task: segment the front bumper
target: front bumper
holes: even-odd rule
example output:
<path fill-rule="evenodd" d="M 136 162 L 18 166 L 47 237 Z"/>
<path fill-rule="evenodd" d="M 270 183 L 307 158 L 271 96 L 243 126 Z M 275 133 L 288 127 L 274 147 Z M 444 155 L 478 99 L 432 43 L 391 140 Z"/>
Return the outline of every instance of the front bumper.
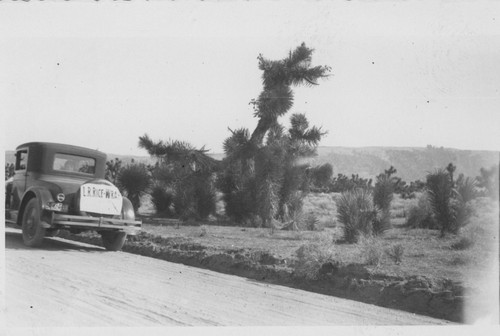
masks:
<path fill-rule="evenodd" d="M 136 235 L 141 229 L 142 221 L 122 219 L 117 219 L 101 217 L 80 216 L 52 213 L 52 225 L 60 225 L 68 227 L 76 227 L 100 230 L 100 229 L 107 230 L 119 230 L 125 232 L 130 235 Z"/>

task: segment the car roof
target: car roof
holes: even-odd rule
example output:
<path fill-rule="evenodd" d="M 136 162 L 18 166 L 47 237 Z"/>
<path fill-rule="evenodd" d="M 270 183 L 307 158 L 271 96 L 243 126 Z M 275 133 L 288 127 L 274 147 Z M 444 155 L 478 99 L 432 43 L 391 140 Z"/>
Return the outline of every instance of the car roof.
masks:
<path fill-rule="evenodd" d="M 83 153 L 84 152 L 90 153 L 97 154 L 101 156 L 107 156 L 104 152 L 84 147 L 76 146 L 67 144 L 47 142 L 30 142 L 19 145 L 16 150 L 27 147 L 41 147 L 49 149 L 49 148 L 58 151 L 66 151 Z"/>

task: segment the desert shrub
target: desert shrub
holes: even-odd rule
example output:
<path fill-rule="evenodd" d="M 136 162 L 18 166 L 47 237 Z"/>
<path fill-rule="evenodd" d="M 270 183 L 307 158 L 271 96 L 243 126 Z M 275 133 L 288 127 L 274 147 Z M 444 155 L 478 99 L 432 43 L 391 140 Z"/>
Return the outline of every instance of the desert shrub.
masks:
<path fill-rule="evenodd" d="M 390 210 L 391 203 L 394 197 L 394 182 L 392 178 L 384 174 L 378 176 L 373 192 L 373 203 L 383 211 Z"/>
<path fill-rule="evenodd" d="M 130 164 L 125 167 L 121 169 L 117 177 L 117 184 L 118 188 L 123 191 L 130 200 L 133 206 L 135 211 L 140 207 L 140 196 L 150 187 L 151 183 L 151 177 L 148 170 L 144 164 Z"/>
<path fill-rule="evenodd" d="M 397 264 L 399 264 L 402 262 L 404 253 L 404 248 L 402 244 L 395 244 L 386 250 L 386 254 Z"/>
<path fill-rule="evenodd" d="M 216 197 L 214 183 L 214 174 L 218 167 L 218 163 L 208 155 L 205 148 L 198 149 L 186 142 L 177 140 L 161 141 L 155 142 L 146 134 L 139 138 L 139 147 L 146 149 L 151 156 L 157 159 L 156 165 L 149 167 L 151 173 L 154 178 L 156 183 L 167 187 L 173 191 L 173 203 L 176 214 L 181 220 L 196 219 L 205 219 L 216 210 Z"/>
<path fill-rule="evenodd" d="M 307 229 L 304 224 L 307 217 L 304 213 L 303 208 L 303 204 L 304 196 L 302 192 L 298 191 L 290 194 L 288 198 L 288 202 L 285 202 L 280 208 L 281 214 L 280 219 L 287 224 L 285 224 L 284 229 L 288 230 L 292 230 Z"/>
<path fill-rule="evenodd" d="M 122 168 L 122 162 L 120 159 L 116 158 L 114 159 L 106 162 L 105 176 L 105 180 L 106 179 L 114 184 L 118 183 L 117 182 L 117 179 Z"/>
<path fill-rule="evenodd" d="M 451 249 L 456 250 L 465 250 L 470 248 L 474 246 L 476 242 L 480 239 L 479 237 L 484 234 L 484 228 L 477 224 L 473 224 L 465 227 L 461 229 L 459 233 L 459 237 L 450 245 Z"/>
<path fill-rule="evenodd" d="M 468 177 L 465 178 L 462 173 L 457 180 L 456 185 L 456 191 L 464 204 L 469 202 L 473 200 L 479 196 L 478 187 L 478 183 L 476 179 Z"/>
<path fill-rule="evenodd" d="M 4 175 L 5 180 L 7 180 L 13 176 L 14 176 L 15 172 L 15 167 L 14 163 L 6 163 L 5 166 L 5 177 Z"/>
<path fill-rule="evenodd" d="M 256 216 L 256 189 L 254 179 L 255 178 L 251 177 L 244 181 L 239 181 L 238 169 L 240 169 L 240 165 L 232 164 L 228 164 L 225 169 L 218 173 L 216 183 L 217 188 L 223 193 L 223 199 L 225 206 L 225 213 L 230 219 L 237 223 L 253 222 L 253 220 Z M 233 166 L 238 166 L 237 169 Z"/>
<path fill-rule="evenodd" d="M 172 207 L 174 195 L 173 192 L 160 185 L 157 185 L 152 188 L 151 195 L 151 200 L 155 208 L 157 214 L 168 216 L 173 215 Z"/>
<path fill-rule="evenodd" d="M 378 211 L 375 217 L 372 221 L 372 230 L 373 234 L 378 235 L 382 234 L 382 233 L 391 228 L 390 217 L 390 211 L 388 210 L 380 210 L 382 211 Z"/>
<path fill-rule="evenodd" d="M 385 171 L 385 173 L 378 176 L 373 192 L 373 200 L 374 204 L 380 211 L 380 213 L 374 221 L 373 226 L 373 233 L 377 235 L 382 233 L 391 227 L 390 218 L 390 210 L 391 204 L 394 198 L 394 193 L 395 189 L 401 182 L 400 178 L 390 176 L 397 171 L 391 166 L 390 169 Z"/>
<path fill-rule="evenodd" d="M 195 184 L 194 197 L 196 204 L 196 208 L 197 216 L 202 219 L 206 219 L 210 215 L 215 213 L 216 209 L 216 200 L 217 202 L 216 190 L 212 183 L 204 181 L 203 182 L 203 178 L 199 179 Z"/>
<path fill-rule="evenodd" d="M 382 242 L 378 239 L 374 237 L 367 237 L 365 236 L 360 239 L 358 243 L 359 244 L 362 261 L 363 263 L 374 266 L 378 266 L 382 258 L 383 254 Z"/>
<path fill-rule="evenodd" d="M 453 182 L 450 172 L 444 169 L 439 169 L 432 173 L 427 174 L 427 182 L 429 201 L 435 217 L 441 231 L 441 236 L 444 236 L 446 232 L 456 233 L 458 231 L 460 223 L 456 220 L 462 220 L 463 212 L 458 211 L 460 206 L 459 202 L 453 198 Z"/>
<path fill-rule="evenodd" d="M 318 217 L 313 213 L 308 213 L 303 220 L 303 225 L 306 230 L 311 231 L 317 231 L 321 229 L 320 226 Z"/>
<path fill-rule="evenodd" d="M 371 192 L 365 189 L 357 189 L 343 193 L 336 201 L 337 211 L 337 218 L 339 222 L 343 224 L 344 234 L 344 239 L 350 243 L 354 243 L 358 241 L 359 236 L 363 234 L 366 235 L 372 233 L 372 223 L 377 215 L 377 210 L 373 204 Z"/>
<path fill-rule="evenodd" d="M 480 176 L 478 176 L 478 186 L 481 190 L 481 191 L 484 196 L 488 196 L 495 200 L 498 199 L 500 190 L 499 187 L 499 164 L 493 166 L 489 169 L 483 168 L 480 169 Z"/>
<path fill-rule="evenodd" d="M 321 165 L 313 167 L 309 169 L 308 173 L 310 177 L 312 186 L 316 190 L 324 190 L 328 191 L 329 186 L 332 178 L 333 172 L 333 167 L 330 163 L 326 163 Z"/>
<path fill-rule="evenodd" d="M 319 271 L 322 265 L 333 260 L 334 258 L 334 247 L 333 243 L 327 244 L 329 243 L 318 242 L 320 243 L 308 243 L 301 246 L 296 252 L 296 261 L 294 265 L 296 275 L 304 277 L 310 280 L 314 280 L 318 278 Z"/>
<path fill-rule="evenodd" d="M 409 185 L 404 183 L 405 184 L 402 183 L 400 187 L 394 192 L 400 194 L 403 199 L 412 199 L 416 197 L 418 193 L 423 192 L 425 189 L 426 183 L 422 181 L 418 180 L 414 181 L 411 181 Z"/>
<path fill-rule="evenodd" d="M 435 218 L 441 230 L 441 236 L 448 232 L 457 233 L 460 228 L 466 225 L 469 221 L 472 213 L 472 208 L 469 203 L 477 196 L 477 183 L 474 179 L 464 178 L 462 174 L 455 184 L 453 180 L 453 167 L 450 163 L 446 170 L 440 168 L 434 172 L 427 175 L 427 183 L 429 199 Z"/>
<path fill-rule="evenodd" d="M 202 237 L 203 237 L 207 236 L 208 232 L 207 227 L 206 225 L 202 225 L 200 228 L 200 232 L 199 236 Z"/>
<path fill-rule="evenodd" d="M 456 241 L 451 244 L 451 248 L 454 250 L 464 250 L 468 249 L 474 245 L 474 242 L 472 238 L 467 236 L 463 236 L 459 238 Z"/>
<path fill-rule="evenodd" d="M 408 217 L 406 222 L 406 226 L 410 228 L 418 228 L 435 229 L 437 228 L 437 224 L 434 218 L 432 208 L 428 199 L 427 193 L 422 193 L 418 198 L 418 203 L 409 208 Z"/>
<path fill-rule="evenodd" d="M 189 220 L 187 219 L 201 220 L 205 219 L 211 214 L 215 213 L 216 207 L 216 191 L 213 185 L 209 172 L 205 171 L 197 171 L 188 173 L 174 185 L 174 193 L 173 204 L 176 212 L 181 220 Z"/>
<path fill-rule="evenodd" d="M 372 179 L 368 179 L 362 178 L 357 174 L 352 174 L 350 178 L 343 174 L 339 174 L 331 180 L 329 187 L 330 192 L 340 193 L 356 189 L 356 188 L 371 189 L 372 187 Z"/>

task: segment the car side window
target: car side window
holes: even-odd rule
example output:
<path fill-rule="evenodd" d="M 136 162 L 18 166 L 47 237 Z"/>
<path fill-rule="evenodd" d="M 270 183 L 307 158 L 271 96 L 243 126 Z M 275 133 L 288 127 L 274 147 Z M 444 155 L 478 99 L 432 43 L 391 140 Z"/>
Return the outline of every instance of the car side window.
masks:
<path fill-rule="evenodd" d="M 28 152 L 26 148 L 25 150 L 21 150 L 17 151 L 16 156 L 16 161 L 15 170 L 25 170 L 26 168 Z"/>

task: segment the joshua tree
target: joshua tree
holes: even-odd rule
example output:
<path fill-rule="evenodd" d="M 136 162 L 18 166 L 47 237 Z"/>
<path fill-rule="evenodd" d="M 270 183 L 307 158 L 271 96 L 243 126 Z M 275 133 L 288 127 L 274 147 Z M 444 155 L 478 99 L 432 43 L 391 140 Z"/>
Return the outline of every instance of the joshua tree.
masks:
<path fill-rule="evenodd" d="M 258 56 L 259 68 L 262 72 L 263 90 L 257 98 L 251 101 L 255 111 L 254 116 L 258 118 L 257 126 L 251 134 L 247 129 L 230 130 L 232 135 L 223 142 L 226 157 L 219 184 L 225 195 L 227 214 L 237 214 L 240 219 L 258 216 L 264 226 L 272 226 L 272 222 L 278 213 L 284 214 L 286 208 L 292 206 L 292 199 L 297 199 L 296 190 L 300 184 L 300 171 L 305 169 L 295 165 L 297 157 L 314 154 L 314 149 L 324 134 L 319 127 L 310 127 L 305 116 L 297 113 L 290 118 L 291 126 L 287 132 L 278 122 L 278 118 L 285 115 L 293 105 L 293 95 L 292 86 L 306 85 L 313 87 L 318 79 L 327 77 L 330 70 L 328 66 L 311 66 L 313 49 L 307 48 L 303 43 L 282 60 L 269 60 L 260 55 Z"/>
<path fill-rule="evenodd" d="M 147 134 L 139 138 L 139 147 L 146 149 L 149 154 L 158 160 L 155 166 L 151 168 L 156 186 L 164 189 L 173 191 L 173 202 L 176 213 L 183 219 L 193 218 L 198 219 L 203 219 L 215 211 L 215 190 L 212 176 L 218 165 L 217 161 L 207 155 L 205 148 L 197 149 L 187 142 L 172 140 L 165 142 L 163 141 L 153 142 Z"/>
<path fill-rule="evenodd" d="M 122 161 L 117 158 L 114 159 L 106 162 L 105 178 L 114 184 L 116 184 L 117 180 L 117 178 L 122 168 Z"/>
<path fill-rule="evenodd" d="M 130 200 L 133 206 L 136 212 L 140 206 L 140 196 L 150 187 L 151 183 L 151 178 L 149 172 L 144 164 L 138 164 L 132 163 L 121 169 L 116 177 L 117 185 L 127 196 Z"/>

